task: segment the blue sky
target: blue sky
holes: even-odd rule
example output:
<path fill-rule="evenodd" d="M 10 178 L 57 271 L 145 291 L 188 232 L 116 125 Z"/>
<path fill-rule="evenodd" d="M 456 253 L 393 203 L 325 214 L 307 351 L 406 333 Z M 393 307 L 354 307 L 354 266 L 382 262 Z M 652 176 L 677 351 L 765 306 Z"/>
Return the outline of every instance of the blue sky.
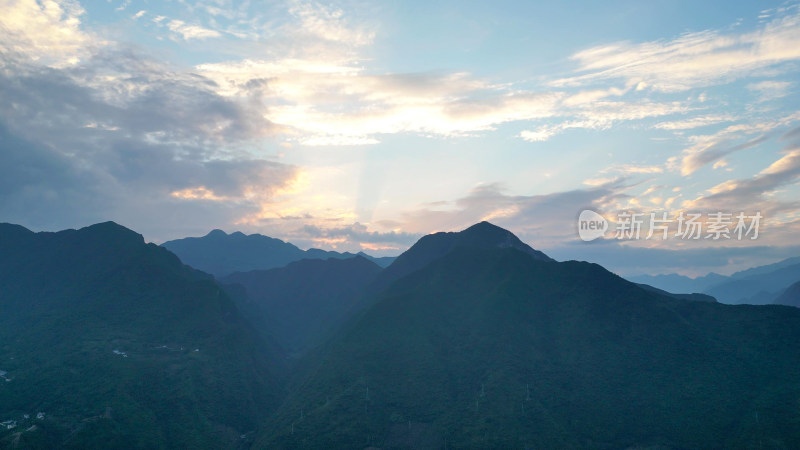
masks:
<path fill-rule="evenodd" d="M 622 274 L 678 272 L 692 275 L 727 272 L 800 254 L 800 94 L 800 8 L 796 2 L 451 2 L 165 1 L 1 1 L 0 27 L 0 219 L 38 230 L 57 230 L 113 219 L 157 242 L 219 229 L 267 234 L 304 246 L 397 255 L 424 233 L 461 229 L 483 219 L 494 222 L 557 258 L 595 260 Z M 761 213 L 764 218 L 758 240 L 601 240 L 586 244 L 577 237 L 576 218 L 584 208 L 600 212 L 614 223 L 620 211 Z"/>

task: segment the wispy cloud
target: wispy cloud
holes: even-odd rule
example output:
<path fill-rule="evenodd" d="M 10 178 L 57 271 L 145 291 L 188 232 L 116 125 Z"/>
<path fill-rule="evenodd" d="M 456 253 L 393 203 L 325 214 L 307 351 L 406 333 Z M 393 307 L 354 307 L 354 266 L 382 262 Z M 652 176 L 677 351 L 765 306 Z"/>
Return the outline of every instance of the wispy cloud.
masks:
<path fill-rule="evenodd" d="M 659 129 L 676 131 L 687 130 L 704 127 L 721 123 L 730 122 L 737 120 L 735 116 L 723 114 L 713 114 L 711 115 L 705 115 L 697 116 L 686 119 L 670 121 L 660 122 L 654 125 L 654 128 Z"/>
<path fill-rule="evenodd" d="M 679 92 L 694 88 L 729 82 L 736 79 L 751 75 L 764 68 L 800 59 L 800 14 L 798 5 L 792 5 L 778 12 L 758 30 L 745 33 L 736 33 L 711 30 L 687 33 L 675 39 L 637 43 L 623 42 L 595 47 L 575 53 L 572 57 L 579 65 L 579 69 L 583 74 L 558 79 L 551 83 L 554 87 L 581 86 L 612 80 L 622 80 L 626 86 L 637 86 L 661 92 Z"/>
<path fill-rule="evenodd" d="M 183 21 L 179 20 L 172 20 L 167 23 L 167 27 L 185 40 L 196 39 L 201 39 L 212 38 L 222 36 L 219 32 L 196 25 L 187 24 Z"/>
<path fill-rule="evenodd" d="M 789 89 L 793 84 L 792 82 L 784 81 L 767 80 L 755 83 L 748 84 L 747 88 L 752 91 L 758 93 L 760 102 L 765 102 L 784 97 L 789 94 Z"/>
<path fill-rule="evenodd" d="M 289 13 L 299 19 L 301 32 L 329 41 L 357 46 L 367 45 L 373 41 L 376 32 L 366 28 L 352 25 L 345 20 L 345 14 L 342 9 L 320 3 L 295 1 L 289 9 Z"/>
<path fill-rule="evenodd" d="M 680 170 L 683 175 L 689 175 L 704 166 L 715 162 L 735 152 L 754 147 L 766 141 L 769 137 L 769 133 L 777 129 L 791 125 L 800 119 L 800 113 L 795 113 L 775 120 L 771 120 L 755 123 L 747 123 L 732 125 L 712 134 L 690 136 L 689 140 L 692 145 L 684 150 L 680 157 L 670 158 L 669 165 Z"/>
<path fill-rule="evenodd" d="M 718 184 L 708 189 L 706 194 L 684 202 L 683 206 L 687 208 L 727 210 L 741 210 L 746 208 L 761 211 L 763 215 L 770 216 L 774 222 L 780 222 L 781 215 L 789 221 L 796 221 L 797 217 L 793 214 L 800 210 L 800 201 L 789 198 L 782 199 L 774 195 L 779 189 L 796 183 L 800 177 L 800 140 L 790 132 L 783 134 L 782 140 L 788 141 L 779 158 L 750 178 L 731 179 Z"/>

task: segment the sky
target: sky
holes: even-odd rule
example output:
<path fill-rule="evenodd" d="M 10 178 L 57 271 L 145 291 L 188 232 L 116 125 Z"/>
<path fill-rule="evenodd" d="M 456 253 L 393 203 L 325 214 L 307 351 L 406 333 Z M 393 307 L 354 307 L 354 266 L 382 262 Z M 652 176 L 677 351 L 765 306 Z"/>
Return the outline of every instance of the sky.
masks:
<path fill-rule="evenodd" d="M 622 275 L 678 273 L 694 276 L 712 271 L 724 274 L 800 254 L 800 4 L 796 2 L 632 1 L 583 2 L 251 1 L 0 1 L 0 222 L 17 223 L 36 231 L 52 231 L 112 220 L 140 232 L 150 242 L 207 234 L 211 229 L 261 233 L 301 246 L 396 256 L 426 233 L 459 230 L 484 219 L 503 227 L 557 259 L 593 260 Z M 707 230 L 717 212 L 751 219 L 759 213 L 758 236 L 687 239 L 674 236 L 678 222 L 672 221 L 668 240 L 614 236 L 625 214 L 696 214 Z M 599 213 L 612 224 L 605 237 L 587 243 L 579 238 L 577 219 L 586 208 Z"/>

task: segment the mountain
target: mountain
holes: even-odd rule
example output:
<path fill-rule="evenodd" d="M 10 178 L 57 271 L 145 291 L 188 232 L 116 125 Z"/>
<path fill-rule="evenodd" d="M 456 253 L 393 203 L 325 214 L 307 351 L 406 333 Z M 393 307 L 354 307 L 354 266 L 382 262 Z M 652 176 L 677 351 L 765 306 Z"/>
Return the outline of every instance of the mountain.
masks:
<path fill-rule="evenodd" d="M 145 243 L 142 236 L 110 221 L 81 229 L 38 234 L 16 225 L 0 224 L 0 369 L 6 382 L 0 382 L 0 421 L 15 421 L 16 428 L 0 427 L 0 447 L 23 448 L 235 448 L 251 439 L 255 428 L 281 400 L 284 359 L 273 344 L 261 341 L 212 277 L 183 265 L 176 256 L 163 247 Z"/>
<path fill-rule="evenodd" d="M 797 258 L 793 258 L 774 264 L 755 268 L 733 274 L 729 280 L 706 289 L 704 293 L 711 295 L 724 303 L 737 304 L 771 304 L 779 294 L 789 286 L 800 280 L 800 262 L 797 262 Z"/>
<path fill-rule="evenodd" d="M 627 278 L 632 282 L 649 285 L 668 292 L 703 293 L 714 297 L 721 302 L 731 304 L 753 304 L 760 305 L 773 303 L 783 290 L 793 283 L 800 280 L 800 257 L 794 257 L 772 264 L 755 267 L 737 272 L 729 276 L 720 275 L 712 272 L 705 276 L 696 278 L 691 278 L 676 274 L 652 275 L 640 275 Z"/>
<path fill-rule="evenodd" d="M 781 269 L 800 265 L 800 257 L 793 257 L 782 260 L 776 263 L 755 267 L 737 272 L 731 275 L 731 278 L 738 279 L 742 279 L 755 276 L 766 275 Z"/>
<path fill-rule="evenodd" d="M 714 302 L 718 302 L 715 298 L 709 295 L 700 293 L 682 294 L 677 294 L 668 292 L 643 283 L 634 283 L 639 287 L 647 291 L 664 295 L 678 299 L 695 301 Z"/>
<path fill-rule="evenodd" d="M 238 286 L 244 289 L 242 295 L 233 295 L 240 309 L 256 328 L 272 334 L 276 340 L 293 354 L 300 354 L 319 343 L 324 336 L 351 314 L 360 293 L 375 277 L 382 270 L 378 265 L 361 256 L 346 259 L 306 259 L 291 263 L 285 267 L 261 271 L 237 272 L 219 280 L 235 293 Z"/>
<path fill-rule="evenodd" d="M 796 408 L 800 390 L 796 378 L 800 365 L 800 310 L 781 306 L 737 306 L 680 300 L 640 288 L 597 265 L 583 262 L 555 262 L 518 245 L 496 246 L 497 240 L 462 239 L 460 245 L 440 243 L 455 236 L 437 235 L 419 240 L 428 252 L 412 248 L 394 263 L 402 264 L 419 255 L 414 267 L 374 296 L 369 308 L 346 325 L 338 336 L 305 360 L 306 370 L 295 375 L 288 399 L 264 426 L 255 445 L 264 448 L 752 448 L 800 448 L 800 409 Z M 489 238 L 498 232 L 482 223 L 476 231 L 489 230 Z"/>
<path fill-rule="evenodd" d="M 798 281 L 785 290 L 782 294 L 777 297 L 774 302 L 776 304 L 792 306 L 800 308 L 800 281 Z"/>
<path fill-rule="evenodd" d="M 395 259 L 378 277 L 373 286 L 373 293 L 388 286 L 394 281 L 422 268 L 439 258 L 447 254 L 457 247 L 466 246 L 481 248 L 513 248 L 527 254 L 532 258 L 543 261 L 553 261 L 550 257 L 522 242 L 511 232 L 487 222 L 483 221 L 459 232 L 440 232 L 424 236 L 420 239 L 410 248 Z"/>
<path fill-rule="evenodd" d="M 363 252 L 359 252 L 355 255 L 363 257 L 371 261 L 380 267 L 385 268 L 392 264 L 397 257 L 392 256 L 376 257 L 369 255 Z"/>
<path fill-rule="evenodd" d="M 711 272 L 705 276 L 693 278 L 681 275 L 675 274 L 643 275 L 628 277 L 627 279 L 635 283 L 644 284 L 669 292 L 692 293 L 700 293 L 713 286 L 728 280 L 728 277 Z"/>
<path fill-rule="evenodd" d="M 317 249 L 302 250 L 292 244 L 273 238 L 258 234 L 246 235 L 240 232 L 228 234 L 221 230 L 213 230 L 205 236 L 184 238 L 165 242 L 161 245 L 173 252 L 186 264 L 219 277 L 236 272 L 244 272 L 252 270 L 262 270 L 286 266 L 289 263 L 303 259 L 351 258 L 357 255 L 348 252 L 342 253 Z M 388 265 L 394 259 L 386 257 L 377 259 L 362 253 L 360 254 L 382 266 Z"/>

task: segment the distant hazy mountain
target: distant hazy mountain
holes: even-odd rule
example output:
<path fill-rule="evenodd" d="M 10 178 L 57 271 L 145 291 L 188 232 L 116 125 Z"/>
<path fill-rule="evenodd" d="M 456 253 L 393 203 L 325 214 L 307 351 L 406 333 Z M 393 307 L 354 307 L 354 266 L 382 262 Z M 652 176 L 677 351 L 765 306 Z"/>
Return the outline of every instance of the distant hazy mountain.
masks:
<path fill-rule="evenodd" d="M 183 265 L 177 257 L 162 247 L 144 243 L 141 235 L 111 222 L 76 230 L 38 234 L 16 225 L 0 224 L 0 371 L 6 381 L 0 380 L 0 422 L 13 421 L 16 427 L 0 426 L 0 448 L 234 448 L 249 440 L 256 427 L 277 404 L 281 395 L 278 383 L 284 362 L 271 345 L 260 341 L 216 282 L 209 276 Z"/>
<path fill-rule="evenodd" d="M 789 287 L 780 295 L 775 299 L 774 303 L 777 304 L 792 306 L 800 308 L 800 281 L 797 282 Z"/>
<path fill-rule="evenodd" d="M 654 287 L 646 284 L 638 283 L 634 283 L 639 287 L 647 291 L 664 295 L 678 299 L 695 301 L 712 302 L 718 302 L 715 298 L 709 295 L 700 293 L 683 294 L 679 294 L 673 293 L 660 289 Z"/>
<path fill-rule="evenodd" d="M 166 242 L 162 245 L 177 255 L 185 263 L 195 268 L 221 277 L 236 272 L 244 272 L 252 270 L 262 270 L 286 266 L 292 262 L 304 259 L 351 258 L 356 254 L 346 252 L 342 253 L 317 249 L 302 250 L 292 244 L 281 240 L 258 234 L 246 235 L 240 232 L 228 234 L 221 230 L 214 230 L 205 236 L 185 238 Z M 391 263 L 394 259 L 389 257 L 375 258 L 360 252 L 359 254 L 383 267 Z"/>
<path fill-rule="evenodd" d="M 706 289 L 704 292 L 715 297 L 721 302 L 733 304 L 770 304 L 774 302 L 776 297 L 790 285 L 800 280 L 800 258 L 791 258 L 775 264 L 753 268 L 733 274 L 729 280 Z"/>
<path fill-rule="evenodd" d="M 728 280 L 728 277 L 721 275 L 712 272 L 702 277 L 692 278 L 686 276 L 675 274 L 647 275 L 643 275 L 628 277 L 629 280 L 634 282 L 648 285 L 672 293 L 700 293 L 713 286 Z"/>
<path fill-rule="evenodd" d="M 382 268 L 361 256 L 347 259 L 306 259 L 291 263 L 285 267 L 261 271 L 237 272 L 219 280 L 235 292 L 238 285 L 244 289 L 243 295 L 234 295 L 241 310 L 256 328 L 272 334 L 278 342 L 294 354 L 302 353 L 317 344 L 330 331 L 353 313 L 353 308 L 363 288 L 374 279 Z"/>
<path fill-rule="evenodd" d="M 673 293 L 704 293 L 714 297 L 722 303 L 735 304 L 753 304 L 760 305 L 773 303 L 783 290 L 793 283 L 800 280 L 800 257 L 786 259 L 777 263 L 755 267 L 734 273 L 730 276 L 725 276 L 713 273 L 694 279 L 677 274 L 651 275 L 644 275 L 629 277 L 629 281 L 649 285 Z"/>
<path fill-rule="evenodd" d="M 782 260 L 776 263 L 755 267 L 737 272 L 731 275 L 731 278 L 740 279 L 756 276 L 766 275 L 775 272 L 777 270 L 800 265 L 800 257 L 793 257 Z"/>
<path fill-rule="evenodd" d="M 509 238 L 498 248 L 496 236 L 508 233 L 484 223 L 465 233 L 487 239 L 466 239 L 462 234 L 427 236 L 395 262 L 398 278 L 374 298 L 372 305 L 304 364 L 305 370 L 295 375 L 290 397 L 267 423 L 255 444 L 264 448 L 753 448 L 800 448 L 797 372 L 800 368 L 800 310 L 779 306 L 747 307 L 681 300 L 642 289 L 596 265 L 582 262 L 554 262 Z"/>

